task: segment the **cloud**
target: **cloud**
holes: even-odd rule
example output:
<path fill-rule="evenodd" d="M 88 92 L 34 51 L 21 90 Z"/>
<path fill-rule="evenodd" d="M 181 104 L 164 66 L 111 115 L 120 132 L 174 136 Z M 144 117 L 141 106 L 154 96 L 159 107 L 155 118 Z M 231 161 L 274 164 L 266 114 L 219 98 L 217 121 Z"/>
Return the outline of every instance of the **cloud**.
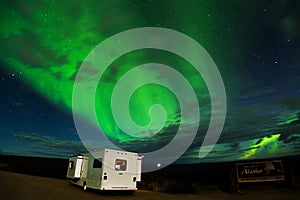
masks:
<path fill-rule="evenodd" d="M 58 139 L 52 136 L 42 135 L 37 133 L 33 133 L 17 132 L 18 133 L 14 133 L 14 136 L 19 139 L 25 140 L 25 141 L 29 142 L 29 148 L 28 152 L 22 152 L 22 154 L 26 154 L 31 153 L 35 155 L 47 157 L 57 157 L 66 158 L 74 154 L 87 152 L 81 141 L 68 140 L 64 140 Z"/>
<path fill-rule="evenodd" d="M 238 157 L 243 158 L 255 159 L 258 158 L 267 158 L 284 156 L 289 155 L 299 155 L 300 134 L 298 133 L 290 135 L 287 139 L 280 139 L 279 134 L 267 135 L 253 139 L 248 139 L 242 140 L 238 143 L 219 143 L 215 145 L 210 153 L 203 159 L 199 159 L 200 146 L 194 146 L 190 148 L 178 162 L 179 163 L 184 163 L 188 162 L 193 163 L 206 162 L 210 162 L 234 160 Z M 271 141 L 270 138 L 274 138 Z M 203 149 L 205 150 L 205 146 Z"/>
<path fill-rule="evenodd" d="M 294 96 L 290 96 L 282 98 L 277 102 L 280 104 L 286 106 L 290 109 L 294 110 L 295 109 L 299 109 L 300 111 L 300 97 Z"/>

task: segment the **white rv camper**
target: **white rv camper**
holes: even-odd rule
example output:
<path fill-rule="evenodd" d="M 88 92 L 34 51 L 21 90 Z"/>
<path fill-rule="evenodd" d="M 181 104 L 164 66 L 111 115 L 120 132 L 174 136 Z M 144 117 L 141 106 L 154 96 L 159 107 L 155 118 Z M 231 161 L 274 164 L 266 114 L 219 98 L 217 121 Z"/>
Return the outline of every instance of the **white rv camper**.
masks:
<path fill-rule="evenodd" d="M 77 155 L 70 157 L 69 162 L 67 173 L 67 178 L 71 184 L 75 184 L 83 187 L 84 191 L 88 188 L 103 190 L 137 190 L 137 182 L 141 181 L 141 167 L 142 157 L 135 153 L 115 150 L 107 149 L 104 150 L 96 153 L 97 156 L 94 157 L 90 154 Z"/>

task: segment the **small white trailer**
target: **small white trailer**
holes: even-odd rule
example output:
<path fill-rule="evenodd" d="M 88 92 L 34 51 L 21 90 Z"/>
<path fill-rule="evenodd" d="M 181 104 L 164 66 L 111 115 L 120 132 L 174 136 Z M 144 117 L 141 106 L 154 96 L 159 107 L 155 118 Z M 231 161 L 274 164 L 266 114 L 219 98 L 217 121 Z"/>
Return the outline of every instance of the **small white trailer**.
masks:
<path fill-rule="evenodd" d="M 141 181 L 141 169 L 142 157 L 135 153 L 123 151 L 107 149 L 102 149 L 104 150 L 94 153 L 95 157 L 91 154 L 74 155 L 70 157 L 69 162 L 67 173 L 67 178 L 70 184 L 75 184 L 83 187 L 83 190 L 90 188 L 101 190 L 137 190 L 137 182 Z"/>

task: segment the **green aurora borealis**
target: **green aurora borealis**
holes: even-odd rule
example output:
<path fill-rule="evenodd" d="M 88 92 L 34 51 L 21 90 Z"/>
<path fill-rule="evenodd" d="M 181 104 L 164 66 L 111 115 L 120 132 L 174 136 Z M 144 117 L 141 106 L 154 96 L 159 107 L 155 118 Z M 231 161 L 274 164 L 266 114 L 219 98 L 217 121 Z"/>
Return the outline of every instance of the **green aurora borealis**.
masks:
<path fill-rule="evenodd" d="M 227 94 L 228 108 L 225 126 L 219 141 L 211 153 L 204 160 L 197 159 L 198 152 L 209 123 L 211 106 L 208 90 L 202 78 L 187 61 L 169 52 L 157 50 L 137 50 L 120 57 L 112 63 L 98 84 L 96 99 L 96 109 L 98 120 L 107 136 L 115 143 L 126 149 L 145 152 L 157 149 L 168 143 L 173 137 L 180 123 L 193 126 L 193 122 L 180 122 L 179 103 L 174 94 L 166 88 L 155 84 L 146 85 L 138 89 L 131 98 L 129 110 L 134 121 L 142 127 L 150 123 L 149 108 L 155 104 L 161 104 L 166 110 L 167 120 L 162 130 L 156 135 L 150 138 L 152 129 L 145 133 L 145 138 L 137 139 L 122 132 L 116 124 L 111 111 L 111 94 L 117 81 L 127 72 L 136 66 L 146 63 L 155 62 L 171 66 L 185 76 L 197 94 L 201 115 L 198 134 L 190 149 L 179 162 L 189 163 L 209 161 L 208 162 L 271 157 L 300 154 L 299 114 L 300 110 L 299 48 L 299 29 L 295 28 L 298 21 L 296 11 L 291 8 L 292 1 L 278 2 L 271 6 L 268 2 L 252 1 L 230 1 L 224 5 L 217 1 L 116 1 L 52 1 L 1 1 L 0 36 L 1 66 L 61 110 L 69 112 L 71 119 L 73 86 L 77 71 L 85 58 L 94 47 L 111 36 L 129 29 L 141 27 L 162 27 L 179 31 L 193 38 L 206 49 L 217 65 L 222 76 Z M 149 76 L 148 70 L 131 80 L 140 79 Z M 13 128 L 13 132 L 23 132 L 22 128 Z M 61 152 L 54 156 L 60 157 L 66 156 L 66 153 Z M 35 135 L 48 136 L 42 130 Z M 83 117 L 89 121 L 88 112 Z M 85 94 L 81 94 L 84 103 Z M 60 133 L 53 133 L 54 138 Z M 269 36 L 275 30 L 276 34 Z M 137 147 L 136 142 L 142 144 Z"/>

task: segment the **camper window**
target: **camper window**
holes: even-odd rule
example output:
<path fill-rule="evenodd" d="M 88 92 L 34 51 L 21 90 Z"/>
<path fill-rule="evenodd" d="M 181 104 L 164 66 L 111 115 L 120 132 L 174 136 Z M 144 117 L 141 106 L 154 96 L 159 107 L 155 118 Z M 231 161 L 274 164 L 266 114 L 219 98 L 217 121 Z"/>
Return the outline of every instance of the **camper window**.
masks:
<path fill-rule="evenodd" d="M 115 170 L 118 171 L 126 171 L 127 167 L 127 160 L 120 159 L 116 159 L 115 162 Z"/>
<path fill-rule="evenodd" d="M 102 168 L 102 158 L 98 158 L 100 159 L 94 159 L 93 166 L 93 168 Z"/>
<path fill-rule="evenodd" d="M 69 166 L 69 169 L 72 169 L 74 164 L 74 161 L 70 161 L 69 164 L 68 168 Z"/>

